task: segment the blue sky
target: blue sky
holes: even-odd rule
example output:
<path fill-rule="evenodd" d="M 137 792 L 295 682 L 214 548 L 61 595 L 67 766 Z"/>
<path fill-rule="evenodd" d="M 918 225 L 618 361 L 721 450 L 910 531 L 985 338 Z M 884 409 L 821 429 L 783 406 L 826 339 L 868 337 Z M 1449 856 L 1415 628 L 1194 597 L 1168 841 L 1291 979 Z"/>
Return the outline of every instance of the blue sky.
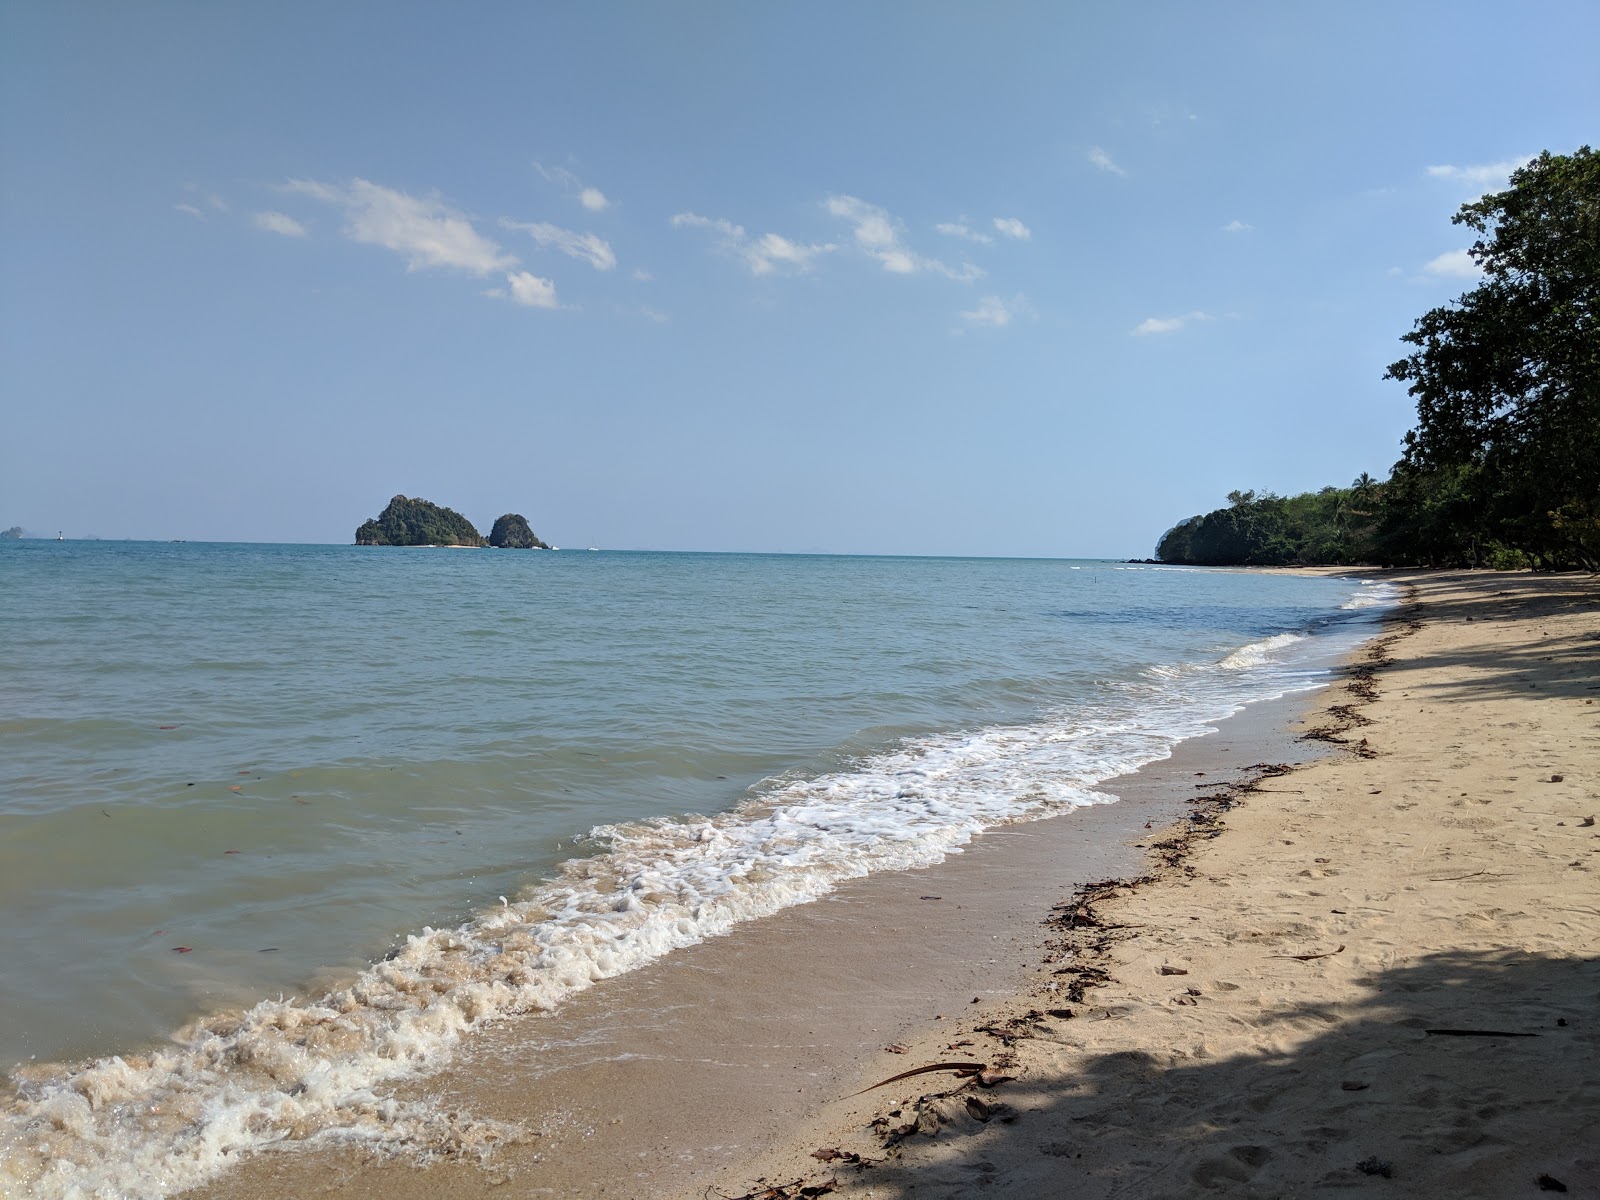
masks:
<path fill-rule="evenodd" d="M 1077 556 L 1147 554 L 1165 527 L 1245 486 L 1295 492 L 1389 469 L 1413 412 L 1403 389 L 1380 378 L 1415 316 L 1471 286 L 1450 214 L 1538 150 L 1572 151 L 1600 130 L 1600 8 L 1592 4 L 412 4 L 8 3 L 0 9 L 0 521 L 75 536 L 341 542 L 400 491 L 456 507 L 481 527 L 514 510 L 556 544 L 627 548 Z"/>

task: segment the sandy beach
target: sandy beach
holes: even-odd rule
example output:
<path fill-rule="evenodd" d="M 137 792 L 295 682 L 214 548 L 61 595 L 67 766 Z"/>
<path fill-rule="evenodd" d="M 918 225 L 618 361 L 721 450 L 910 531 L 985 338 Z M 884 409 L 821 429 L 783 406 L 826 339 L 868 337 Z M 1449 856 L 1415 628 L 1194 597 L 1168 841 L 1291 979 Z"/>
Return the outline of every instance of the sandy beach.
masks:
<path fill-rule="evenodd" d="M 1090 890 L 1049 917 L 1054 942 L 1029 992 L 954 1025 L 939 1025 L 862 1074 L 865 1082 L 938 1061 L 982 1060 L 1004 1083 L 934 1072 L 830 1104 L 779 1150 L 683 1195 L 800 1195 L 806 1185 L 858 1196 L 1290 1196 L 1361 1190 L 1383 1195 L 1507 1197 L 1547 1192 L 1600 1195 L 1600 879 L 1600 590 L 1592 578 L 1458 573 L 1408 577 L 1409 602 L 1382 639 L 1358 656 L 1355 675 L 1320 697 L 1308 723 L 1346 741 L 1346 752 L 1236 790 L 1199 787 L 1196 829 L 1161 836 L 1145 882 Z"/>
<path fill-rule="evenodd" d="M 1121 803 L 997 831 L 936 868 L 867 879 L 582 994 L 556 1014 L 494 1028 L 443 1074 L 401 1091 L 461 1117 L 426 1166 L 350 1148 L 254 1158 L 217 1183 L 205 1195 L 778 1197 L 829 1194 L 875 1196 L 1287 1196 L 1366 1187 L 1406 1196 L 1600 1195 L 1597 998 L 1600 993 L 1600 771 L 1600 588 L 1588 577 L 1445 573 L 1396 576 L 1409 601 L 1331 688 L 1288 703 L 1259 706 L 1151 768 L 1108 786 Z"/>

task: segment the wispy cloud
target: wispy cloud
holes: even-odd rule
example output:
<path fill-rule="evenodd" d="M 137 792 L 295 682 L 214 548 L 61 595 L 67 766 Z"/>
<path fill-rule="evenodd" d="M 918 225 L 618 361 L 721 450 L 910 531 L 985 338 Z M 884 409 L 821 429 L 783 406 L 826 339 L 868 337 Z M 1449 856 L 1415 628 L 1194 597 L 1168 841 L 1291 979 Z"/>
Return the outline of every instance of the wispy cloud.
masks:
<path fill-rule="evenodd" d="M 274 211 L 266 211 L 253 214 L 252 221 L 257 228 L 285 236 L 300 238 L 307 236 L 307 230 L 302 223 L 283 213 Z"/>
<path fill-rule="evenodd" d="M 1119 176 L 1127 176 L 1127 171 L 1117 163 L 1113 159 L 1107 151 L 1098 146 L 1093 146 L 1087 153 L 1086 158 L 1091 164 L 1100 169 Z"/>
<path fill-rule="evenodd" d="M 815 258 L 838 249 L 833 243 L 801 243 L 771 232 L 753 239 L 743 227 L 723 218 L 709 218 L 690 211 L 673 215 L 669 223 L 676 228 L 695 228 L 709 231 L 717 235 L 721 248 L 741 259 L 754 275 L 768 275 L 784 267 L 798 274 L 809 271 Z"/>
<path fill-rule="evenodd" d="M 346 236 L 359 243 L 382 246 L 404 256 L 409 270 L 436 267 L 460 270 L 480 276 L 511 268 L 519 261 L 476 230 L 469 219 L 436 198 L 419 198 L 357 178 L 344 186 L 306 180 L 289 181 L 285 190 L 341 207 L 347 216 Z"/>
<path fill-rule="evenodd" d="M 180 202 L 174 206 L 176 210 L 198 219 L 205 220 L 205 214 L 198 206 L 184 202 Z"/>
<path fill-rule="evenodd" d="M 1020 219 L 996 217 L 992 220 L 994 228 L 1001 234 L 1006 237 L 1018 240 L 1031 240 L 1031 231 Z"/>
<path fill-rule="evenodd" d="M 547 309 L 559 308 L 554 281 L 522 270 L 507 273 L 507 289 L 491 289 L 487 294 L 494 297 L 508 299 L 512 302 L 523 306 Z"/>
<path fill-rule="evenodd" d="M 982 298 L 975 309 L 961 312 L 959 317 L 971 327 L 997 329 L 1006 327 L 1018 316 L 1031 314 L 1032 310 L 1024 296 L 1019 294 L 1008 300 L 993 295 Z"/>
<path fill-rule="evenodd" d="M 985 245 L 992 244 L 994 240 L 991 235 L 972 229 L 964 217 L 956 222 L 940 223 L 935 226 L 937 232 L 947 236 L 955 237 Z"/>
<path fill-rule="evenodd" d="M 612 269 L 618 264 L 614 252 L 606 241 L 591 233 L 580 233 L 542 222 L 526 223 L 503 219 L 500 224 L 505 228 L 528 233 L 541 248 L 554 248 L 571 257 L 587 262 L 597 270 L 604 271 Z"/>
<path fill-rule="evenodd" d="M 1437 256 L 1422 266 L 1422 273 L 1437 278 L 1460 279 L 1475 279 L 1481 276 L 1482 272 L 1468 250 L 1463 248 L 1446 252 Z"/>
<path fill-rule="evenodd" d="M 635 281 L 644 282 L 651 282 L 655 278 L 649 270 L 642 268 L 635 268 L 632 272 L 632 277 Z"/>
<path fill-rule="evenodd" d="M 1253 231 L 1255 227 L 1251 224 L 1242 221 L 1235 218 L 1222 227 L 1223 231 L 1230 233 L 1240 233 Z"/>
<path fill-rule="evenodd" d="M 826 205 L 829 214 L 851 223 L 856 246 L 874 259 L 887 271 L 897 274 L 912 274 L 924 271 L 931 271 L 962 282 L 970 282 L 985 274 L 979 267 L 965 263 L 958 269 L 940 261 L 917 254 L 902 242 L 902 225 L 884 209 L 850 195 L 835 195 L 828 198 Z"/>
<path fill-rule="evenodd" d="M 612 206 L 612 201 L 598 188 L 586 185 L 572 172 L 562 167 L 547 167 L 537 161 L 532 164 L 544 179 L 559 186 L 568 193 L 576 196 L 580 204 L 587 210 L 593 212 L 603 211 Z"/>
<path fill-rule="evenodd" d="M 1215 318 L 1203 311 L 1195 311 L 1183 315 L 1168 317 L 1150 317 L 1141 322 L 1131 333 L 1140 336 L 1176 332 L 1191 323 L 1211 321 Z"/>
<path fill-rule="evenodd" d="M 1507 183 L 1512 172 L 1532 161 L 1533 156 L 1524 156 L 1497 162 L 1463 166 L 1447 164 L 1431 165 L 1426 168 L 1426 173 L 1429 177 L 1459 184 L 1474 190 L 1480 195 L 1488 191 L 1503 188 Z"/>

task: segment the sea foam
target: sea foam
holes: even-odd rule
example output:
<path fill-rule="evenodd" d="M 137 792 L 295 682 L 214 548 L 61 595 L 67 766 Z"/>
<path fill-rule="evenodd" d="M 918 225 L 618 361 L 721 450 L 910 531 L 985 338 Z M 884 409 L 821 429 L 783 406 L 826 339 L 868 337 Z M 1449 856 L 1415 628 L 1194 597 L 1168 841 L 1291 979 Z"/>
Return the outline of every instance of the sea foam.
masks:
<path fill-rule="evenodd" d="M 1306 663 L 1307 635 L 1284 633 L 1242 647 L 1211 663 L 1150 672 L 1143 683 L 1110 686 L 1104 701 L 1057 712 L 1037 722 L 916 738 L 845 770 L 807 779 L 771 779 L 733 811 L 706 818 L 649 820 L 596 827 L 585 839 L 595 853 L 567 861 L 556 877 L 449 930 L 425 929 L 348 985 L 315 1000 L 281 999 L 196 1023 L 155 1054 L 20 1069 L 16 1094 L 0 1119 L 0 1186 L 43 1198 L 164 1196 L 212 1179 L 244 1153 L 344 1141 L 416 1156 L 484 1153 L 519 1133 L 514 1128 L 380 1095 L 382 1085 L 440 1068 L 463 1035 L 487 1022 L 555 1007 L 578 991 L 748 921 L 824 895 L 852 877 L 937 863 L 987 828 L 1113 801 L 1097 785 L 1160 758 L 1249 702 L 1316 686 L 1326 672 Z M 1362 612 L 1326 650 L 1354 644 L 1368 626 Z M 1360 594 L 1375 609 L 1393 596 L 1373 588 Z"/>

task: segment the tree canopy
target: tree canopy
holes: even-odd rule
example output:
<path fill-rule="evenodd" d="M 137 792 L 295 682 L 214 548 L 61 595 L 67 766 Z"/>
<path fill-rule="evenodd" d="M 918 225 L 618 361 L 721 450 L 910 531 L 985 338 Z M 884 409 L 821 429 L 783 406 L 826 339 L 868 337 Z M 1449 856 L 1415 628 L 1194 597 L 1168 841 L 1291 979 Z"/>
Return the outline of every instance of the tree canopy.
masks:
<path fill-rule="evenodd" d="M 365 521 L 355 532 L 356 545 L 422 546 L 436 545 L 483 546 L 486 542 L 469 520 L 452 509 L 435 505 L 425 499 L 396 495 L 377 519 Z"/>
<path fill-rule="evenodd" d="M 1208 564 L 1377 563 L 1395 565 L 1600 568 L 1600 157 L 1586 146 L 1570 155 L 1542 154 L 1512 174 L 1509 188 L 1462 206 L 1452 220 L 1478 234 L 1468 252 L 1483 274 L 1482 282 L 1450 304 L 1429 310 L 1402 339 L 1413 351 L 1388 367 L 1385 377 L 1405 383 L 1417 406 L 1417 421 L 1387 482 L 1362 473 L 1348 489 L 1328 488 L 1294 497 L 1234 491 L 1227 507 L 1186 520 L 1163 535 L 1156 553 L 1164 561 Z"/>
<path fill-rule="evenodd" d="M 1483 281 L 1453 303 L 1427 311 L 1402 340 L 1416 349 L 1389 367 L 1386 377 L 1405 382 L 1418 407 L 1418 426 L 1408 433 L 1394 479 L 1401 489 L 1438 511 L 1413 514 L 1406 537 L 1444 534 L 1460 540 L 1463 557 L 1476 560 L 1481 546 L 1492 541 L 1522 552 L 1539 565 L 1600 567 L 1600 156 L 1586 146 L 1571 155 L 1542 154 L 1512 174 L 1509 189 L 1462 206 L 1452 220 L 1479 235 L 1468 252 L 1483 273 Z"/>
<path fill-rule="evenodd" d="M 500 548 L 549 549 L 547 545 L 534 534 L 526 518 L 520 514 L 508 513 L 496 519 L 488 539 L 489 546 Z"/>

